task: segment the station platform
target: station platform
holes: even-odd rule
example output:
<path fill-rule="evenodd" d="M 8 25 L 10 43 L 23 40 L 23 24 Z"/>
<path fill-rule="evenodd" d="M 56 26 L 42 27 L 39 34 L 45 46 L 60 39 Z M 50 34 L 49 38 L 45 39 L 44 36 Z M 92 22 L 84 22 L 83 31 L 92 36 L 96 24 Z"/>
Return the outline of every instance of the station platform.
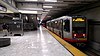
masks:
<path fill-rule="evenodd" d="M 11 45 L 6 47 L 0 48 L 0 56 L 73 56 L 70 52 L 63 47 L 54 37 L 53 39 L 53 36 L 48 33 L 45 28 L 41 27 L 40 28 L 40 29 L 36 31 L 26 32 L 25 31 L 24 36 L 8 36 L 4 38 L 11 38 Z"/>
<path fill-rule="evenodd" d="M 40 30 L 34 31 L 25 32 L 23 36 L 12 36 L 2 37 L 5 38 L 11 38 L 11 45 L 6 47 L 0 48 L 0 56 L 74 56 L 71 52 L 59 43 L 48 31 L 48 30 L 42 27 L 41 27 L 38 29 Z"/>

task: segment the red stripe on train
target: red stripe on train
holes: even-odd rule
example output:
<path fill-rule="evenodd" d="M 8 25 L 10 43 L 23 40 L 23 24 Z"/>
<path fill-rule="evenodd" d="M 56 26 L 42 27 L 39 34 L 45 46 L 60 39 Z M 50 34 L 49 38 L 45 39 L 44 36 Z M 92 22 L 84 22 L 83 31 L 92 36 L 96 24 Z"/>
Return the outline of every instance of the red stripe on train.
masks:
<path fill-rule="evenodd" d="M 74 41 L 74 43 L 77 42 L 87 42 L 87 40 L 81 40 L 73 39 L 63 38 L 65 41 L 73 43 Z"/>

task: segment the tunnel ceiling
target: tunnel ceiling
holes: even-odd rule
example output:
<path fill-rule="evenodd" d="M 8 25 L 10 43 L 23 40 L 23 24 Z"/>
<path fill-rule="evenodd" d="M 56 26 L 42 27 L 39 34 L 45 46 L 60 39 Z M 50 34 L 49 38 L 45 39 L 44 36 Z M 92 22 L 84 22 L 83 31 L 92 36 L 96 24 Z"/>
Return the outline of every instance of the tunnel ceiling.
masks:
<path fill-rule="evenodd" d="M 86 7 L 89 5 L 93 6 L 90 4 L 93 4 L 99 2 L 100 2 L 99 0 L 51 0 L 53 1 L 49 0 L 34 0 L 36 1 L 28 0 L 15 0 L 17 8 L 20 10 L 31 10 L 32 11 L 33 10 L 38 12 L 38 14 L 42 14 L 40 15 L 45 14 L 45 16 L 43 20 L 45 21 L 59 17 L 63 15 L 68 15 L 69 14 L 79 12 L 77 11 L 84 7 L 88 8 Z M 49 6 L 49 8 L 45 7 L 48 6 Z"/>

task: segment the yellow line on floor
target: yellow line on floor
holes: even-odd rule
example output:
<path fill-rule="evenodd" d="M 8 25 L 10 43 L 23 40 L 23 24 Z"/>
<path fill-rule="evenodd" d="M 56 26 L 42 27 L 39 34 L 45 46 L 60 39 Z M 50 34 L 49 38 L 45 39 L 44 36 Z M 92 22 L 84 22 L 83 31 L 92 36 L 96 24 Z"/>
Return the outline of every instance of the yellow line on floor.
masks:
<path fill-rule="evenodd" d="M 60 37 L 48 30 L 49 33 L 55 38 L 67 49 L 75 56 L 87 56 L 87 55 L 76 48 L 62 39 Z"/>

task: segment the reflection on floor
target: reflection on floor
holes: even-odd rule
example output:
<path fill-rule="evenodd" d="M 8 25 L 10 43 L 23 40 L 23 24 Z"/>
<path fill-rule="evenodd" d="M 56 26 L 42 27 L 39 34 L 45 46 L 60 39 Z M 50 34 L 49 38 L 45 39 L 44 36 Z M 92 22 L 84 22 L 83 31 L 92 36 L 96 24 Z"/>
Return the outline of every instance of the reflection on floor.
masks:
<path fill-rule="evenodd" d="M 40 29 L 36 31 L 25 32 L 24 35 L 25 36 L 8 36 L 4 38 L 11 38 L 11 43 L 12 41 L 11 45 L 6 47 L 0 48 L 0 56 L 73 56 L 70 52 L 65 49 L 60 43 L 59 45 L 59 42 L 48 33 L 45 28 L 41 27 L 40 28 Z"/>

